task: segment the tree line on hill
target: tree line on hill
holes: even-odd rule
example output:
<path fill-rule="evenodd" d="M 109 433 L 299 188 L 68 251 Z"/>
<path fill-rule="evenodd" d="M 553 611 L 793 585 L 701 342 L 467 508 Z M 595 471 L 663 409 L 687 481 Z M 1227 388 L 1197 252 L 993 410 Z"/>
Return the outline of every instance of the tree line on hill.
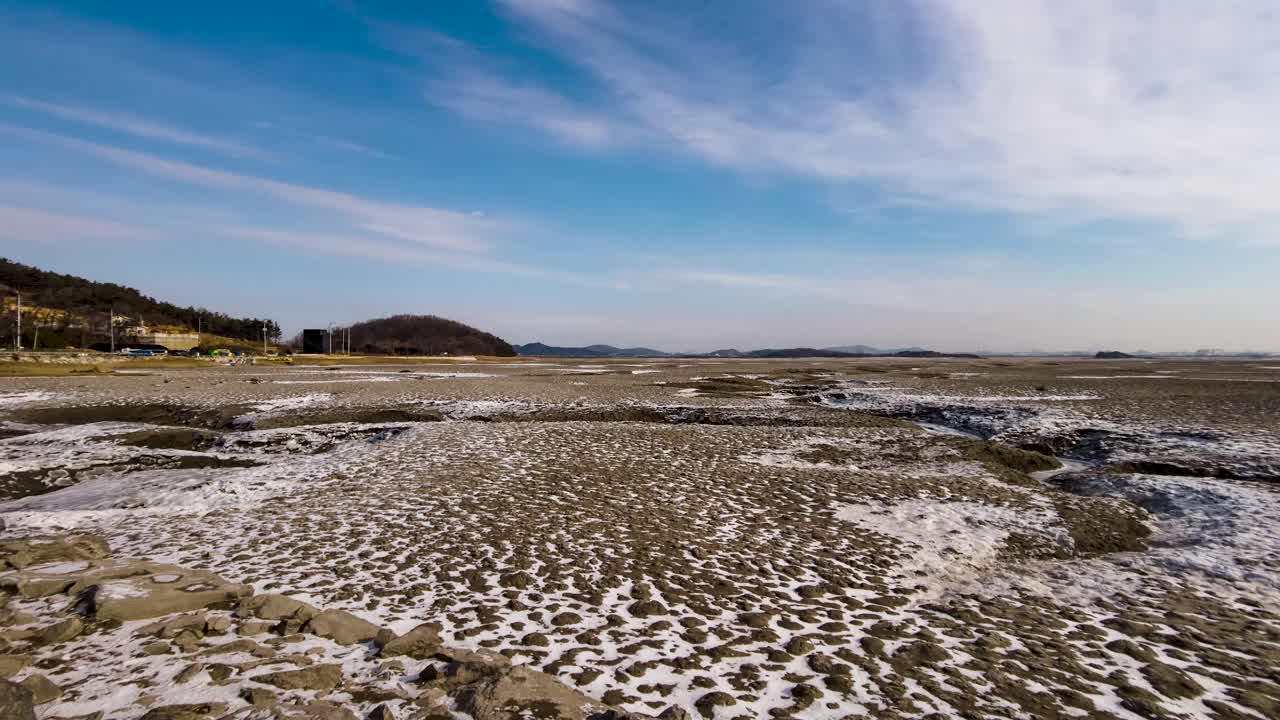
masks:
<path fill-rule="evenodd" d="M 349 329 L 351 351 L 361 353 L 413 356 L 436 355 L 484 355 L 510 357 L 516 354 L 511 345 L 499 337 L 459 322 L 432 315 L 401 314 L 385 318 L 373 319 L 353 324 Z M 335 342 L 336 349 L 341 343 Z"/>
<path fill-rule="evenodd" d="M 68 346 L 87 347 L 109 335 L 112 315 L 128 319 L 122 322 L 117 318 L 117 328 L 145 323 L 149 327 L 170 327 L 245 340 L 261 342 L 265 328 L 267 340 L 278 341 L 281 335 L 280 327 L 273 319 L 239 318 L 201 308 L 183 307 L 151 298 L 132 288 L 113 283 L 96 282 L 75 276 L 52 272 L 0 258 L 0 291 L 5 297 L 5 306 L 9 319 L 0 330 L 0 342 L 11 346 L 16 326 L 16 295 L 20 293 L 23 306 L 32 310 L 24 313 L 23 346 L 32 347 L 38 331 L 40 348 L 55 349 Z"/>

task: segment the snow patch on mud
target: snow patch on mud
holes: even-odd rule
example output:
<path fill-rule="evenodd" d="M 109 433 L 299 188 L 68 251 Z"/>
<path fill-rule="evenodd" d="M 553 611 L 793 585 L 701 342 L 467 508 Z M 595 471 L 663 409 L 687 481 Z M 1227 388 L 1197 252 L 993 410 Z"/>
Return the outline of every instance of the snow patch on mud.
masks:
<path fill-rule="evenodd" d="M 525 414 L 533 412 L 535 406 L 531 403 L 522 400 L 495 398 L 497 399 L 467 400 L 440 400 L 424 401 L 423 406 L 440 412 L 443 417 L 449 420 L 464 420 L 510 414 Z"/>
<path fill-rule="evenodd" d="M 1150 513 L 1155 521 L 1156 532 L 1153 536 L 1150 550 L 1132 559 L 1132 563 L 1157 566 L 1178 576 L 1200 578 L 1207 585 L 1221 587 L 1224 582 L 1238 590 L 1262 593 L 1280 603 L 1280 547 L 1275 540 L 1280 537 L 1280 490 L 1268 484 L 1224 480 L 1146 475 L 1082 474 L 1059 477 L 1061 483 L 1075 493 L 1125 498 Z"/>
<path fill-rule="evenodd" d="M 967 585 L 977 580 L 977 576 L 999 562 L 999 556 L 1011 532 L 1046 533 L 1057 516 L 983 503 L 951 501 L 936 497 L 886 503 L 881 501 L 843 505 L 837 511 L 837 517 L 867 530 L 894 538 L 909 548 L 909 557 L 899 563 L 897 571 L 909 578 L 916 575 L 928 584 Z"/>
<path fill-rule="evenodd" d="M 254 408 L 256 412 L 265 414 L 289 412 L 325 404 L 333 398 L 332 393 L 311 393 L 305 395 L 282 398 L 260 402 L 255 404 Z"/>
<path fill-rule="evenodd" d="M 0 408 L 11 408 L 32 403 L 53 401 L 61 399 L 63 395 L 56 393 L 45 391 L 24 391 L 22 392 L 16 392 L 0 393 Z"/>
<path fill-rule="evenodd" d="M 275 384 L 284 385 L 300 385 L 323 384 L 346 383 L 396 382 L 400 382 L 404 378 L 377 376 L 337 379 L 315 380 L 279 380 L 271 381 Z"/>
<path fill-rule="evenodd" d="M 404 429 L 370 425 L 345 424 L 237 433 L 227 436 L 218 447 L 227 452 L 208 453 L 180 450 L 157 451 L 117 444 L 117 435 L 154 426 L 120 423 L 101 423 L 60 429 L 0 442 L 0 473 L 58 466 L 64 469 L 119 463 L 121 469 L 81 474 L 79 482 L 46 493 L 0 502 L 0 515 L 6 528 L 67 528 L 90 524 L 118 522 L 132 514 L 202 514 L 226 507 L 256 507 L 269 498 L 293 494 L 341 473 L 344 468 L 379 449 L 371 440 L 391 439 Z M 251 460 L 259 465 L 186 469 L 144 469 L 122 464 L 142 459 L 144 455 L 207 457 Z M 326 454 L 297 454 L 331 445 L 334 451 Z M 348 431 L 361 429 L 388 432 L 357 433 Z M 338 434 L 333 438 L 321 431 Z"/>
<path fill-rule="evenodd" d="M 1167 469 L 1157 470 L 1146 467 L 1147 472 L 1255 479 L 1280 478 L 1280 438 L 1261 429 L 1255 432 L 1232 432 L 1188 426 L 1160 427 L 1132 419 L 1107 417 L 1092 409 L 1073 406 L 1074 402 L 1100 398 L 1096 395 L 982 396 L 955 396 L 914 392 L 910 388 L 855 383 L 842 390 L 822 394 L 817 401 L 824 406 L 910 420 L 934 432 L 946 428 L 972 436 L 1068 458 L 1098 463 L 1163 463 Z"/>

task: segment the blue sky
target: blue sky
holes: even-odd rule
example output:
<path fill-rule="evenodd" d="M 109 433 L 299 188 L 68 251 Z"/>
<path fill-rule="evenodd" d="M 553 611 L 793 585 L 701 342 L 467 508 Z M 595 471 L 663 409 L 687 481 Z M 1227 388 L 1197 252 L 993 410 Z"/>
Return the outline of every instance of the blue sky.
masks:
<path fill-rule="evenodd" d="M 171 301 L 276 318 L 289 330 L 403 312 L 437 313 L 477 325 L 515 342 L 642 344 L 676 350 L 859 343 L 961 350 L 1219 347 L 1280 350 L 1280 133 L 1280 18 L 1273 3 L 995 1 L 611 3 L 601 0 L 502 0 L 486 3 L 0 3 L 0 253 L 57 271 L 128 284 Z"/>

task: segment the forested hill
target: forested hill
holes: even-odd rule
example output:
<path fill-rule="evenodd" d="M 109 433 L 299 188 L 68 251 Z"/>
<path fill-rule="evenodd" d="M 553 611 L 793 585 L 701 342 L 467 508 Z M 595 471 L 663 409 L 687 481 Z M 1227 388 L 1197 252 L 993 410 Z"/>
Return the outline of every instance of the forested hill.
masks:
<path fill-rule="evenodd" d="M 281 331 L 275 321 L 269 319 L 237 318 L 200 308 L 183 307 L 151 298 L 132 288 L 113 283 L 91 281 L 80 277 L 52 272 L 0 258 L 0 290 L 8 297 L 15 291 L 20 293 L 24 305 L 65 311 L 71 315 L 86 319 L 91 326 L 106 328 L 108 318 L 112 312 L 137 320 L 141 318 L 148 327 L 174 326 L 195 330 L 199 324 L 203 332 L 232 338 L 261 341 L 264 325 L 269 339 L 278 339 Z M 13 301 L 7 298 L 6 307 Z"/>
<path fill-rule="evenodd" d="M 430 315 L 409 315 L 405 314 L 357 323 L 351 326 L 351 349 L 357 352 L 405 355 L 470 355 L 515 356 L 515 351 L 510 344 L 498 337 L 456 321 Z"/>

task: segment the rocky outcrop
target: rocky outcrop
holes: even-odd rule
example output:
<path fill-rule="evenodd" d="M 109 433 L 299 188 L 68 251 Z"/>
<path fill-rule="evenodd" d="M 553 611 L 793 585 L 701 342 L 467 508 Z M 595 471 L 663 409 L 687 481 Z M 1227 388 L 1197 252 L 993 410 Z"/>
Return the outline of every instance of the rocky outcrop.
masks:
<path fill-rule="evenodd" d="M 109 556 L 110 550 L 106 541 L 96 535 L 73 535 L 62 537 L 35 537 L 0 542 L 0 568 L 6 567 L 20 569 L 39 564 L 98 560 Z"/>
<path fill-rule="evenodd" d="M 144 619 L 194 610 L 248 595 L 252 591 L 246 586 L 231 584 L 212 572 L 138 560 L 109 559 L 107 544 L 96 536 L 75 536 L 67 538 L 30 538 L 0 543 L 0 557 L 4 565 L 16 569 L 0 577 L 0 590 L 29 600 L 67 593 L 85 602 L 90 614 L 98 618 L 123 621 Z M 45 628 L 41 638 L 47 643 L 66 641 L 80 632 L 77 620 L 69 619 L 55 627 Z"/>
<path fill-rule="evenodd" d="M 175 566 L 134 560 L 124 560 L 96 568 L 79 576 L 68 591 L 73 594 L 81 594 L 88 604 L 90 612 L 98 618 L 124 621 L 144 619 L 204 608 L 217 603 L 232 601 L 250 594 L 252 590 L 246 586 L 229 583 L 214 573 Z"/>
<path fill-rule="evenodd" d="M 74 654 L 79 637 L 101 633 L 123 633 L 112 645 L 126 648 L 119 659 L 165 658 L 166 680 L 130 677 L 138 662 L 89 669 L 109 679 L 108 687 L 135 682 L 154 688 L 146 707 L 134 707 L 135 715 L 150 720 L 206 720 L 242 710 L 298 720 L 356 720 L 361 717 L 390 717 L 447 718 L 456 710 L 479 720 L 514 720 L 529 717 L 569 720 L 620 720 L 637 717 L 592 699 L 544 673 L 513 664 L 504 654 L 444 647 L 436 624 L 422 624 L 401 636 L 344 610 L 318 608 L 282 594 L 254 594 L 249 586 L 230 583 L 212 572 L 137 559 L 111 558 L 106 543 L 91 535 L 38 537 L 0 542 L 0 599 L 0 679 L 0 716 L 0 720 L 34 720 L 35 707 L 55 708 L 43 714 L 59 715 L 58 702 L 64 695 L 84 704 L 76 682 L 65 688 L 36 668 L 55 668 Z M 237 701 L 190 704 L 198 685 L 240 684 Z M 8 607 L 11 596 L 45 607 L 45 618 L 22 613 Z M 354 657 L 374 668 L 359 673 L 346 665 Z M 406 663 L 413 663 L 409 690 L 401 683 Z M 363 644 L 368 649 L 356 656 L 342 647 Z M 122 622 L 153 620 L 147 624 L 122 626 Z M 293 644 L 309 638 L 304 653 Z M 164 688 L 181 689 L 171 695 L 167 705 Z"/>

